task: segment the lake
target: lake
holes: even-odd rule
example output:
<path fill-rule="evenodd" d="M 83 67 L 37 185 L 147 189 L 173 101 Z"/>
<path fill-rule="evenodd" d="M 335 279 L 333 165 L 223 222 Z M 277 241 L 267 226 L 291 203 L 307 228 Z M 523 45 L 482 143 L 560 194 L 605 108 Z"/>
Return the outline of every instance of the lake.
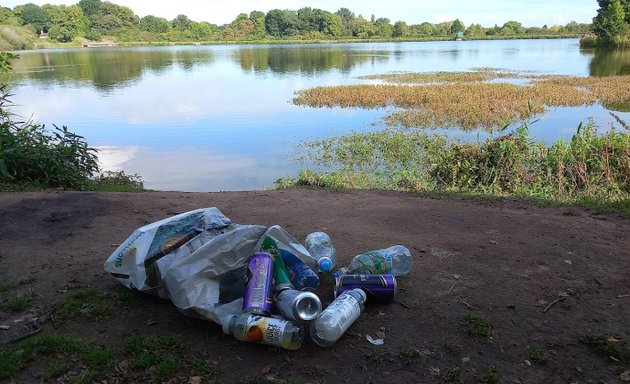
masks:
<path fill-rule="evenodd" d="M 358 76 L 399 71 L 429 72 L 438 71 L 463 71 L 483 67 L 579 76 L 603 76 L 630 74 L 630 51 L 580 50 L 577 38 L 552 40 L 450 41 L 445 42 L 201 46 L 111 48 L 23 51 L 14 65 L 13 112 L 53 127 L 66 125 L 74 132 L 84 136 L 90 145 L 99 149 L 99 158 L 104 169 L 140 174 L 149 189 L 191 191 L 254 190 L 272 187 L 276 179 L 297 173 L 302 164 L 294 160 L 299 154 L 296 146 L 305 140 L 341 135 L 354 131 L 384 130 L 382 120 L 387 110 L 319 109 L 293 105 L 291 101 L 297 90 L 318 86 L 362 83 Z M 530 127 L 533 136 L 546 142 L 570 138 L 580 123 L 592 118 L 601 129 L 607 129 L 615 119 L 600 105 L 586 108 L 555 108 Z M 449 135 L 474 140 L 479 133 L 450 131 Z M 630 121 L 630 112 L 615 112 L 626 121 Z"/>

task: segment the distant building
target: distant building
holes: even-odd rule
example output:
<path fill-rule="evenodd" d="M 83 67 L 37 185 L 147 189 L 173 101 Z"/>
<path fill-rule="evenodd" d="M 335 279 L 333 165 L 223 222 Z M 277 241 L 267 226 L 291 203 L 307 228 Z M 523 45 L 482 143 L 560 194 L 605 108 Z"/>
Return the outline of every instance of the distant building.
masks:
<path fill-rule="evenodd" d="M 47 32 L 44 31 L 44 29 L 41 29 L 39 34 L 39 38 L 42 39 L 47 39 L 49 37 Z"/>
<path fill-rule="evenodd" d="M 464 39 L 464 32 L 460 32 L 462 31 L 456 33 L 455 38 L 456 41 L 460 41 Z"/>

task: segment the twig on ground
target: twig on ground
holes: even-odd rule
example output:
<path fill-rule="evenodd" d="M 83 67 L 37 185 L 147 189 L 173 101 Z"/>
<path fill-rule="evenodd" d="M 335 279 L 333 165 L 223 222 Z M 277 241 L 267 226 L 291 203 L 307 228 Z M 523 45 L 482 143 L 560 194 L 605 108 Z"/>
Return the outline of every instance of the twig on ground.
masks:
<path fill-rule="evenodd" d="M 552 306 L 561 301 L 565 300 L 568 296 L 564 296 L 555 300 L 548 305 L 543 311 L 543 313 L 546 313 Z"/>
<path fill-rule="evenodd" d="M 398 304 L 402 306 L 407 309 L 411 309 L 410 307 L 402 302 L 398 301 L 394 301 Z"/>
<path fill-rule="evenodd" d="M 32 336 L 38 333 L 42 330 L 43 327 L 40 327 L 35 330 L 31 332 L 18 337 L 9 341 L 9 343 L 14 343 L 22 340 Z"/>
<path fill-rule="evenodd" d="M 471 307 L 471 305 L 466 302 L 462 296 L 458 296 L 458 300 L 465 305 L 469 310 Z"/>
<path fill-rule="evenodd" d="M 617 295 L 617 299 L 618 298 L 630 297 L 630 294 L 625 294 L 621 295 Z"/>
<path fill-rule="evenodd" d="M 453 289 L 455 285 L 454 283 L 450 288 L 448 292 L 449 295 Z"/>

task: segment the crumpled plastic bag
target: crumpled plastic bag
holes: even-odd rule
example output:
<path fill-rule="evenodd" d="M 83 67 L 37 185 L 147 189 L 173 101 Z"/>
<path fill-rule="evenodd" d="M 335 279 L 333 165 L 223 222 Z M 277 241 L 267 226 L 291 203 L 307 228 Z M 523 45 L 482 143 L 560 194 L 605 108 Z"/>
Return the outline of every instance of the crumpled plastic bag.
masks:
<path fill-rule="evenodd" d="M 277 225 L 268 228 L 260 225 L 244 225 L 234 224 L 215 207 L 210 207 L 187 212 L 143 226 L 135 231 L 113 252 L 104 265 L 106 271 L 124 285 L 163 298 L 169 298 L 181 312 L 188 316 L 215 321 L 220 324 L 220 319 L 241 312 L 247 261 L 252 254 L 260 250 L 260 245 L 266 236 L 272 237 L 281 249 L 285 249 L 300 258 L 309 267 L 316 268 L 317 263 L 305 248 L 281 227 Z"/>

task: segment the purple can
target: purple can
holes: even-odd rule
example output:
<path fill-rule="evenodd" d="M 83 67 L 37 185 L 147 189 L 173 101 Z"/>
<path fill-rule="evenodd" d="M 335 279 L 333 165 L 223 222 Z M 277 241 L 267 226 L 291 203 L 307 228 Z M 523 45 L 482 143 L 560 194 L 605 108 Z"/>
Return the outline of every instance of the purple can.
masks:
<path fill-rule="evenodd" d="M 260 252 L 252 255 L 249 260 L 246 278 L 246 283 L 243 302 L 243 312 L 270 316 L 273 303 L 273 292 L 274 262 L 273 257 L 268 253 Z"/>
<path fill-rule="evenodd" d="M 335 297 L 340 296 L 343 292 L 357 288 L 364 290 L 367 296 L 367 300 L 371 302 L 388 302 L 393 300 L 396 293 L 397 285 L 395 277 L 390 274 L 349 274 L 336 277 L 335 282 Z"/>

